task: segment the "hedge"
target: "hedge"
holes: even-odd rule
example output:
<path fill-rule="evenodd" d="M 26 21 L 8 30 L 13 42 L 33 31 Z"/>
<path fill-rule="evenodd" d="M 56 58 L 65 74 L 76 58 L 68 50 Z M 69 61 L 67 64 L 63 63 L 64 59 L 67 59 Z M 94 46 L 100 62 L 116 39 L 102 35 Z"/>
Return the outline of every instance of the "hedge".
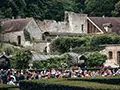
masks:
<path fill-rule="evenodd" d="M 120 77 L 106 77 L 102 78 L 104 77 L 100 77 L 98 78 L 79 78 L 73 79 L 69 79 L 67 80 L 74 81 L 83 81 L 94 82 L 107 84 L 118 85 L 120 85 Z"/>
<path fill-rule="evenodd" d="M 21 81 L 20 84 L 20 89 L 23 90 L 120 90 L 120 86 L 118 85 L 103 84 L 96 82 L 83 81 L 72 79 L 74 80 L 70 79 L 72 80 L 68 79 L 42 79 L 44 80 L 35 81 L 37 80 L 29 81 Z"/>
<path fill-rule="evenodd" d="M 0 90 L 19 90 L 18 86 L 8 85 L 4 84 L 0 84 Z"/>
<path fill-rule="evenodd" d="M 51 46 L 51 50 L 54 52 L 57 52 L 55 51 L 62 53 L 68 52 L 70 51 L 70 47 L 72 47 L 74 52 L 81 53 L 96 51 L 99 51 L 104 49 L 104 47 L 100 45 L 111 44 L 120 44 L 120 36 L 115 34 L 101 34 L 99 35 L 94 35 L 78 37 L 62 37 L 58 38 L 52 42 Z"/>

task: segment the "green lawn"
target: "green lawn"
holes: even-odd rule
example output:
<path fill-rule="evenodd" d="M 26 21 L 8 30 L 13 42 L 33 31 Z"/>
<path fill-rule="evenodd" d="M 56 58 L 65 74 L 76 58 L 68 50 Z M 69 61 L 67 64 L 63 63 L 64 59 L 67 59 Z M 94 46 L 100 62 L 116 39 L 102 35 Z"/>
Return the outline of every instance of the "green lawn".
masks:
<path fill-rule="evenodd" d="M 8 85 L 4 84 L 0 84 L 0 90 L 21 90 L 17 87 L 19 86 Z"/>

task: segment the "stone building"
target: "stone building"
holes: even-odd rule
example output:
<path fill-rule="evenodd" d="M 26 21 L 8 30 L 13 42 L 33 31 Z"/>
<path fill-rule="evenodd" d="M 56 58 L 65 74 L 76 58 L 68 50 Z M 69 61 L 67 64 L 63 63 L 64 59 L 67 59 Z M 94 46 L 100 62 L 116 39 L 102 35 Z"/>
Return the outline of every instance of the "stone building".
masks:
<path fill-rule="evenodd" d="M 25 19 L 10 19 L 1 21 L 2 28 L 3 30 L 2 29 L 1 39 L 0 37 L 1 41 L 3 41 L 12 43 L 16 43 L 18 45 L 27 46 L 25 45 L 30 45 L 30 41 L 33 40 L 38 40 L 38 41 L 42 40 L 42 36 L 41 31 L 36 23 L 33 18 L 27 18 Z"/>
<path fill-rule="evenodd" d="M 39 20 L 35 20 L 32 18 L 20 19 L 16 19 L 0 20 L 0 24 L 1 24 L 4 30 L 3 34 L 1 34 L 2 38 L 1 36 L 0 39 L 8 42 L 15 43 L 19 45 L 28 46 L 26 45 L 32 46 L 32 49 L 34 49 L 37 51 L 43 52 L 46 46 L 48 46 L 47 44 L 47 40 L 53 40 L 57 38 L 57 37 L 70 36 L 79 36 L 85 34 L 98 34 L 111 33 L 115 33 L 120 34 L 120 18 L 114 17 L 88 17 L 87 14 L 76 13 L 72 12 L 67 12 L 67 11 L 65 12 L 64 21 L 58 21 L 58 22 L 54 20 L 42 20 L 44 21 Z M 30 43 L 31 39 L 33 41 L 37 41 L 40 43 L 34 43 L 34 46 L 33 43 Z"/>
<path fill-rule="evenodd" d="M 120 45 L 106 45 L 105 51 L 107 56 L 107 60 L 106 61 L 105 66 L 118 67 L 120 66 Z"/>
<path fill-rule="evenodd" d="M 0 54 L 0 69 L 9 69 L 10 67 L 10 57 L 5 55 L 6 54 L 2 54 L 1 56 Z"/>
<path fill-rule="evenodd" d="M 104 34 L 115 33 L 120 34 L 120 18 L 118 17 L 87 17 L 87 34 Z"/>
<path fill-rule="evenodd" d="M 43 32 L 43 36 L 49 36 L 55 38 L 53 37 L 60 36 L 74 36 L 82 34 L 86 34 L 87 32 L 87 14 L 76 13 L 72 12 L 67 12 L 66 10 L 65 14 L 64 21 L 60 21 L 58 22 L 54 20 L 42 20 L 44 21 L 36 20 L 36 21 L 38 25 L 42 31 Z"/>
<path fill-rule="evenodd" d="M 54 32 L 58 33 L 56 32 L 61 33 L 86 33 L 87 29 L 86 26 L 87 28 L 86 24 L 87 26 L 87 14 L 83 14 L 71 12 L 67 12 L 66 10 L 65 15 L 64 21 L 60 21 L 58 22 L 54 20 L 46 20 L 42 21 L 38 20 L 35 21 L 39 24 L 38 25 L 42 31 L 43 32 Z"/>
<path fill-rule="evenodd" d="M 104 34 L 115 33 L 120 34 L 120 18 L 118 17 L 88 17 L 87 14 L 76 13 L 72 12 L 67 12 L 66 10 L 65 14 L 64 21 L 60 21 L 58 22 L 54 20 L 42 20 L 44 21 L 36 20 L 36 21 L 39 27 L 42 31 L 44 39 L 45 39 L 46 35 L 47 36 L 54 38 L 57 36 L 76 36 L 77 33 L 77 36 L 83 34 Z"/>

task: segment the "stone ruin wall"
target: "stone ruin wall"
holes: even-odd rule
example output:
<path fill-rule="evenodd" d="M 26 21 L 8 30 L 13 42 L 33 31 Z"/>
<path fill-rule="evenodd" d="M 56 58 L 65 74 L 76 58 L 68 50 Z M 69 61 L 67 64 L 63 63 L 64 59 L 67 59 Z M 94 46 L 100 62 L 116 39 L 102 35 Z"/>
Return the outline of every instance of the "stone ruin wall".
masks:
<path fill-rule="evenodd" d="M 44 32 L 67 32 L 69 30 L 69 26 L 68 26 L 67 22 L 57 22 L 54 20 L 45 20 L 43 21 L 37 21 L 37 22 L 39 26 L 43 33 Z"/>
<path fill-rule="evenodd" d="M 67 12 L 68 14 L 68 19 L 70 28 L 70 32 L 73 33 L 86 33 L 87 29 L 87 14 L 83 14 L 71 12 Z M 83 26 L 83 31 L 82 28 L 82 24 Z"/>
<path fill-rule="evenodd" d="M 61 32 L 65 33 L 63 32 L 74 33 L 86 33 L 87 29 L 87 14 L 82 14 L 71 12 L 65 12 L 65 20 L 64 21 L 60 21 L 58 22 L 54 20 L 47 20 L 41 21 L 39 20 L 35 21 L 37 22 L 39 26 L 43 33 L 44 32 Z M 82 32 L 81 27 L 82 23 L 84 25 L 84 29 Z"/>

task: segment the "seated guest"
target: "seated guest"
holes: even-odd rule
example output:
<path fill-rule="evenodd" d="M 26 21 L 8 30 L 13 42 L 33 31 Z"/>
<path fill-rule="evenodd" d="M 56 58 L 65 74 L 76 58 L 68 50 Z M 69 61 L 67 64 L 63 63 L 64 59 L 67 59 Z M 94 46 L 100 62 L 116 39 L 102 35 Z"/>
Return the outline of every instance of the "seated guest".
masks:
<path fill-rule="evenodd" d="M 6 84 L 11 85 L 15 85 L 14 80 L 15 79 L 11 77 L 8 83 Z"/>

